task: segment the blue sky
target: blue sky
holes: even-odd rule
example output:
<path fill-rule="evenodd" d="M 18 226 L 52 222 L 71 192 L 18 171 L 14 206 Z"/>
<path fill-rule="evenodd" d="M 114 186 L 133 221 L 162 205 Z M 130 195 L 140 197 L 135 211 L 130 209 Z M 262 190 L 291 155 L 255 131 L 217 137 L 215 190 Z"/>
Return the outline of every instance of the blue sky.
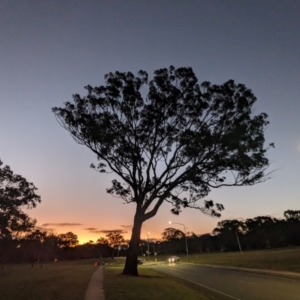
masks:
<path fill-rule="evenodd" d="M 192 66 L 200 82 L 207 81 L 219 84 L 231 79 L 250 87 L 258 99 L 255 105 L 255 113 L 266 112 L 269 116 L 270 124 L 265 134 L 267 142 L 274 142 L 276 147 L 269 152 L 269 157 L 272 162 L 270 170 L 277 170 L 268 182 L 253 187 L 233 188 L 223 188 L 212 192 L 208 197 L 224 204 L 225 210 L 221 219 L 209 218 L 194 210 L 186 210 L 178 217 L 172 216 L 168 205 L 163 206 L 155 218 L 146 222 L 142 234 L 145 238 L 148 231 L 157 238 L 168 225 L 168 220 L 184 223 L 189 230 L 198 233 L 211 232 L 219 220 L 231 218 L 247 218 L 259 215 L 271 215 L 281 218 L 285 209 L 299 209 L 300 125 L 299 113 L 300 109 L 300 32 L 300 1 L 199 1 L 142 1 L 84 1 L 2 0 L 0 4 L 0 159 L 17 173 L 21 174 L 38 187 L 43 202 L 28 214 L 37 219 L 39 226 L 50 223 L 47 227 L 59 233 L 69 231 L 77 233 L 81 241 L 99 238 L 101 230 L 120 229 L 133 223 L 134 205 L 127 205 L 105 193 L 113 176 L 100 175 L 88 167 L 97 159 L 88 149 L 75 143 L 70 136 L 57 122 L 50 108 L 61 105 L 65 102 L 71 100 L 74 93 L 85 94 L 84 85 L 103 85 L 105 74 L 112 71 L 129 71 L 136 73 L 141 69 L 152 75 L 154 70 L 172 65 L 176 67 Z M 94 234 L 84 228 L 95 228 Z"/>

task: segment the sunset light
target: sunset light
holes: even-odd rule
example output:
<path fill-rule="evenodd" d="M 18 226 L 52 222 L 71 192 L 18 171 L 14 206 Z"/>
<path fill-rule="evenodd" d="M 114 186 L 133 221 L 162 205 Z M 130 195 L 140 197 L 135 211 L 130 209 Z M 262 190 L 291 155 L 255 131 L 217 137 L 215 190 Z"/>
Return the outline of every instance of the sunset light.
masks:
<path fill-rule="evenodd" d="M 59 259 L 96 258 L 93 267 L 102 265 L 99 256 L 125 257 L 123 275 L 138 276 L 137 258 L 145 265 L 159 254 L 180 256 L 180 262 L 193 261 L 193 255 L 216 252 L 240 252 L 293 246 L 300 246 L 298 227 L 293 222 L 298 219 L 300 187 L 299 180 L 300 158 L 300 58 L 300 1 L 208 1 L 121 1 L 25 1 L 2 1 L 0 12 L 1 25 L 0 155 L 0 265 L 13 260 L 31 263 Z M 268 225 L 272 233 L 257 234 L 263 223 Z"/>
<path fill-rule="evenodd" d="M 272 277 L 271 271 L 300 274 L 300 39 L 300 0 L 222 1 L 199 0 L 139 1 L 85 1 L 0 1 L 1 64 L 0 115 L 0 299 L 98 299 L 88 292 L 88 282 L 97 282 L 102 296 L 108 299 L 189 299 L 199 299 L 193 293 L 196 286 L 212 293 L 211 298 L 297 300 L 300 296 L 300 284 Z M 239 267 L 256 269 L 256 275 L 234 272 Z M 147 284 L 135 285 L 136 277 L 140 276 Z M 187 276 L 173 282 L 171 278 Z"/>

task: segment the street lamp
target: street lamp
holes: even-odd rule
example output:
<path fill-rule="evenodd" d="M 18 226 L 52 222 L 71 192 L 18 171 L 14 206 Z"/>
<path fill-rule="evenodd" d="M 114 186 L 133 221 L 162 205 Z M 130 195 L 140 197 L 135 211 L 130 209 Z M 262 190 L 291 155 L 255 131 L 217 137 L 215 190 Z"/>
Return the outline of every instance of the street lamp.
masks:
<path fill-rule="evenodd" d="M 238 235 L 237 230 L 235 231 L 237 239 L 240 252 L 242 255 L 242 251 L 240 241 Z"/>
<path fill-rule="evenodd" d="M 182 225 L 184 227 L 185 241 L 186 247 L 187 261 L 189 261 L 188 248 L 186 233 L 186 228 L 184 224 L 182 223 L 177 223 L 170 221 L 169 220 L 169 224 L 173 224 Z"/>
<path fill-rule="evenodd" d="M 147 235 L 148 251 L 148 262 L 149 260 L 149 238 L 150 232 L 148 232 Z"/>

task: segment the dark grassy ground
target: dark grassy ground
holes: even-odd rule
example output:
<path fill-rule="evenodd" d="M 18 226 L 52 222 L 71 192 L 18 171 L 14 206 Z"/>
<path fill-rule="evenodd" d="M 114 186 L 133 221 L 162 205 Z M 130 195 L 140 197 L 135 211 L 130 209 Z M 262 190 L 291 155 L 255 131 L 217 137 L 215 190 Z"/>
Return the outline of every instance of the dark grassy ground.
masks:
<path fill-rule="evenodd" d="M 0 270 L 0 299 L 7 300 L 66 300 L 70 299 L 75 300 L 83 300 L 85 296 L 86 290 L 91 277 L 96 268 L 93 265 L 94 260 L 79 260 L 79 261 L 48 263 L 41 268 L 36 264 L 32 269 L 29 264 L 17 265 L 5 265 L 3 270 Z"/>
<path fill-rule="evenodd" d="M 142 267 L 144 266 L 139 267 L 139 277 L 134 277 L 121 275 L 122 267 L 112 267 L 106 266 L 104 270 L 104 282 L 105 296 L 107 300 L 116 300 L 120 299 L 133 300 L 139 299 L 148 300 L 158 299 L 171 300 L 180 300 L 185 299 L 194 300 L 207 300 L 208 298 L 186 286 L 172 279 L 158 273 L 153 270 Z"/>
<path fill-rule="evenodd" d="M 240 252 L 211 253 L 195 255 L 195 254 L 189 256 L 189 262 L 203 264 L 209 264 L 227 266 L 250 268 L 263 269 L 282 271 L 299 272 L 300 274 L 300 248 L 285 248 L 281 249 L 277 249 L 258 251 L 246 251 L 241 254 Z M 160 256 L 157 261 L 167 261 L 167 256 Z M 187 260 L 186 255 L 180 255 L 181 261 L 186 262 Z"/>
<path fill-rule="evenodd" d="M 84 300 L 86 291 L 91 277 L 96 268 L 93 264 L 95 260 L 91 260 L 81 260 L 73 261 L 53 262 L 46 264 L 41 269 L 38 264 L 31 268 L 30 264 L 12 265 L 13 264 L 5 265 L 3 270 L 0 270 L 0 300 Z M 159 274 L 152 270 L 140 267 L 140 277 L 132 277 L 120 275 L 121 274 L 125 259 L 119 259 L 111 260 L 107 259 L 108 264 L 104 269 L 105 274 L 104 281 L 105 295 L 107 300 L 118 299 L 143 299 L 147 300 L 160 299 L 196 299 L 203 300 L 207 298 L 187 287 L 169 278 Z"/>
<path fill-rule="evenodd" d="M 5 265 L 3 270 L 0 270 L 0 300 L 68 300 L 83 300 L 91 277 L 95 269 L 93 262 L 96 260 L 82 260 L 51 263 L 45 264 L 42 269 L 36 264 L 32 269 L 29 264 L 17 265 Z M 122 271 L 122 267 L 124 264 L 124 259 L 120 258 L 118 263 L 117 259 L 113 260 L 108 260 L 109 265 L 105 267 L 104 288 L 108 300 L 117 299 L 201 299 L 205 299 L 201 295 L 187 287 L 169 278 L 159 274 L 154 271 L 147 268 L 148 263 L 139 267 L 141 277 L 135 278 L 119 275 Z M 239 252 L 229 253 L 209 253 L 189 256 L 189 262 L 203 264 L 210 264 L 228 266 L 274 270 L 283 271 L 300 272 L 300 248 L 289 249 L 290 248 L 281 249 L 243 252 L 242 256 Z M 167 261 L 167 256 L 157 256 L 158 262 L 163 262 Z M 180 255 L 182 263 L 186 261 L 186 255 Z M 150 256 L 150 263 L 154 263 L 154 258 Z M 189 294 L 188 298 L 184 297 Z"/>

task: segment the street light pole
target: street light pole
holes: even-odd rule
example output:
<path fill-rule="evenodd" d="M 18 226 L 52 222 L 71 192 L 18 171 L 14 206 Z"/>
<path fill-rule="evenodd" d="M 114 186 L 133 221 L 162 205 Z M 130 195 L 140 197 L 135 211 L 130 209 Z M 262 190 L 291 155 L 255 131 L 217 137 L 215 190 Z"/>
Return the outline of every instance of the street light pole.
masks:
<path fill-rule="evenodd" d="M 149 238 L 150 232 L 148 232 L 147 235 L 148 249 L 148 262 L 149 260 Z"/>
<path fill-rule="evenodd" d="M 242 254 L 241 244 L 240 243 L 237 231 L 235 231 L 237 239 L 240 252 Z"/>
<path fill-rule="evenodd" d="M 188 247 L 186 233 L 186 228 L 184 224 L 182 223 L 177 223 L 170 221 L 169 220 L 169 224 L 173 224 L 182 225 L 184 228 L 185 242 L 186 247 L 187 261 L 189 261 Z"/>

